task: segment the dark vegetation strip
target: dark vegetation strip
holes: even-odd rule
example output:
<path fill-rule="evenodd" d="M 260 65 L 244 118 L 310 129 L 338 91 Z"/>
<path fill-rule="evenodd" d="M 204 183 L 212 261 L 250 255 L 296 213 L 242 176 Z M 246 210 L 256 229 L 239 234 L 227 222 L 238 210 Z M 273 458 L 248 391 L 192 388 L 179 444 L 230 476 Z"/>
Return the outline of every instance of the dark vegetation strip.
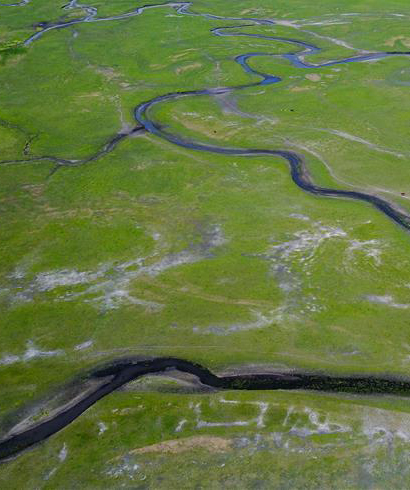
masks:
<path fill-rule="evenodd" d="M 164 372 L 171 369 L 190 374 L 196 376 L 202 384 L 212 388 L 227 390 L 310 390 L 330 393 L 375 394 L 410 395 L 410 381 L 402 379 L 358 376 L 342 377 L 319 374 L 296 373 L 249 374 L 229 376 L 217 376 L 201 365 L 177 358 L 158 358 L 149 360 L 133 362 L 129 361 L 120 361 L 94 371 L 87 378 L 94 379 L 111 377 L 108 381 L 83 398 L 74 405 L 57 414 L 48 420 L 0 442 L 0 461 L 8 459 L 33 445 L 42 441 L 63 429 L 99 400 L 125 384 L 142 376 Z"/>

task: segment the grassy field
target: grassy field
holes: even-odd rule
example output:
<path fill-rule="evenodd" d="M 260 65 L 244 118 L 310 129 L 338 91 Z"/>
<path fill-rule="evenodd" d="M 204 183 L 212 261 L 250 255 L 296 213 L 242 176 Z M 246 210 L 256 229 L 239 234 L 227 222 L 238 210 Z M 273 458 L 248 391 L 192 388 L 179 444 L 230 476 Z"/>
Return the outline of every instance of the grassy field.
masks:
<path fill-rule="evenodd" d="M 123 356 L 176 356 L 202 363 L 214 371 L 250 365 L 340 373 L 381 373 L 408 375 L 410 362 L 410 236 L 381 213 L 362 202 L 317 197 L 304 193 L 291 181 L 287 164 L 278 157 L 229 157 L 180 148 L 146 132 L 124 139 L 112 152 L 91 163 L 66 169 L 46 160 L 0 165 L 0 425 L 4 434 L 22 413 L 38 419 L 46 399 L 68 381 L 100 363 Z M 409 484 L 407 461 L 410 444 L 408 401 L 394 398 L 333 396 L 298 393 L 173 393 L 182 389 L 156 377 L 109 396 L 48 441 L 0 468 L 2 488 L 323 488 L 406 488 Z M 47 155 L 76 161 L 94 154 L 119 132 L 134 127 L 133 110 L 139 103 L 165 93 L 210 87 L 233 86 L 259 81 L 233 61 L 235 56 L 248 52 L 286 53 L 296 48 L 286 43 L 246 37 L 216 37 L 209 29 L 247 22 L 182 15 L 170 7 L 156 8 L 123 20 L 82 23 L 48 32 L 27 47 L 15 47 L 36 31 L 38 23 L 83 18 L 83 9 L 63 10 L 51 0 L 34 0 L 22 7 L 0 7 L 0 161 L 13 161 Z M 297 69 L 281 58 L 260 57 L 249 62 L 255 69 L 282 77 L 283 82 L 215 97 L 186 97 L 153 107 L 152 117 L 171 132 L 221 146 L 295 150 L 304 156 L 310 174 L 317 185 L 374 193 L 410 212 L 409 121 L 410 58 L 400 57 L 314 69 Z M 313 63 L 353 56 L 364 51 L 410 51 L 407 27 L 410 9 L 404 0 L 292 2 L 265 0 L 216 1 L 194 0 L 191 11 L 223 16 L 278 19 L 278 26 L 249 26 L 240 31 L 302 40 L 323 49 L 308 59 Z M 101 17 L 122 14 L 145 4 L 140 1 L 89 1 Z M 131 454 L 132 450 L 160 443 L 166 445 Z M 221 426 L 198 424 L 198 419 L 228 424 Z M 260 411 L 269 406 L 260 425 Z"/>

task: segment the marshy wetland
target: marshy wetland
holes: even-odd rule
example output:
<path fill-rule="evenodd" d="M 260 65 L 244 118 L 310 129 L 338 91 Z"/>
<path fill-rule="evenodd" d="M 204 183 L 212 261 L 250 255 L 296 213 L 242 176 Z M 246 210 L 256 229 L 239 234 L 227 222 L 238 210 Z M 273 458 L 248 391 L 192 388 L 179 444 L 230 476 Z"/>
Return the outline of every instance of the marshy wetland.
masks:
<path fill-rule="evenodd" d="M 0 483 L 7 488 L 217 488 L 404 488 L 409 485 L 410 417 L 410 276 L 409 131 L 410 39 L 407 35 L 410 10 L 403 0 L 308 4 L 302 1 L 174 2 L 149 5 L 128 0 L 73 1 L 59 5 L 47 0 L 0 3 L 0 207 L 1 211 L 0 298 L 0 431 Z"/>

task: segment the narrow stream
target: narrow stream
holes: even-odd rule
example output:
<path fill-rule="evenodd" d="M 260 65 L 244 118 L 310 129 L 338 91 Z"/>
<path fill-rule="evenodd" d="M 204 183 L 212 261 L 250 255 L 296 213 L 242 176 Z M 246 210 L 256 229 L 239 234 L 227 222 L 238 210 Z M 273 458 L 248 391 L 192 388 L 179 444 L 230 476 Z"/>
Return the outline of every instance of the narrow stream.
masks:
<path fill-rule="evenodd" d="M 398 56 L 410 56 L 410 52 L 388 52 L 368 53 L 318 64 L 307 62 L 305 57 L 322 51 L 319 47 L 300 40 L 234 31 L 242 28 L 259 25 L 274 26 L 278 21 L 267 19 L 225 17 L 203 13 L 196 13 L 191 10 L 192 2 L 172 2 L 146 5 L 115 16 L 99 17 L 96 8 L 80 4 L 77 0 L 71 0 L 62 8 L 66 10 L 79 9 L 85 13 L 84 17 L 56 22 L 45 22 L 39 31 L 28 37 L 24 42 L 26 46 L 39 39 L 48 32 L 55 29 L 61 29 L 82 23 L 107 22 L 116 21 L 140 15 L 148 9 L 167 7 L 175 9 L 178 14 L 203 17 L 209 20 L 227 20 L 240 22 L 240 25 L 213 28 L 209 31 L 216 36 L 237 36 L 261 39 L 289 44 L 295 48 L 287 53 L 278 55 L 264 52 L 254 52 L 236 55 L 235 60 L 247 73 L 260 77 L 260 81 L 243 85 L 171 93 L 160 95 L 138 105 L 134 111 L 134 117 L 145 130 L 173 144 L 189 149 L 236 156 L 263 156 L 280 157 L 287 161 L 293 182 L 300 188 L 309 193 L 326 197 L 355 199 L 372 205 L 406 230 L 410 230 L 410 215 L 395 204 L 375 195 L 353 190 L 334 189 L 318 186 L 312 182 L 302 156 L 294 151 L 280 149 L 232 148 L 202 143 L 164 130 L 159 123 L 152 120 L 149 114 L 150 108 L 162 102 L 184 97 L 213 96 L 254 87 L 279 83 L 283 80 L 279 76 L 259 72 L 250 66 L 249 62 L 252 58 L 267 56 L 285 59 L 297 68 L 304 69 L 320 68 L 355 62 L 363 62 Z M 0 161 L 0 165 L 7 164 L 47 160 L 60 165 L 79 165 L 93 161 L 111 151 L 123 139 L 142 128 L 138 126 L 128 133 L 120 133 L 107 143 L 103 149 L 90 157 L 83 160 L 64 159 L 46 155 L 22 160 Z M 11 5 L 22 5 L 29 2 L 26 1 Z"/>

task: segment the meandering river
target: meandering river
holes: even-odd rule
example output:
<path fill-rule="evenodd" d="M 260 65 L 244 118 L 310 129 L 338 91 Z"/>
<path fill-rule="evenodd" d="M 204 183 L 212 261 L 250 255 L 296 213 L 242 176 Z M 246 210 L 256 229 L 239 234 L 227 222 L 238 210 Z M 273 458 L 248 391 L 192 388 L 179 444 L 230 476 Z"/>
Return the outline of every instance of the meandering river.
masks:
<path fill-rule="evenodd" d="M 133 113 L 138 126 L 128 132 L 119 133 L 108 141 L 101 150 L 83 160 L 64 159 L 51 156 L 41 156 L 20 160 L 4 161 L 0 163 L 7 164 L 48 160 L 60 165 L 77 165 L 96 160 L 114 149 L 117 144 L 126 137 L 138 131 L 146 131 L 175 145 L 196 151 L 247 157 L 257 156 L 280 157 L 289 165 L 291 178 L 298 187 L 309 193 L 325 197 L 346 198 L 363 201 L 372 205 L 406 230 L 410 230 L 410 215 L 395 205 L 377 196 L 363 192 L 320 187 L 311 180 L 302 155 L 288 149 L 236 148 L 210 144 L 188 138 L 163 128 L 159 121 L 155 121 L 151 115 L 151 109 L 163 102 L 188 97 L 211 97 L 240 90 L 281 83 L 281 78 L 274 74 L 263 73 L 253 68 L 250 63 L 253 58 L 265 56 L 282 58 L 300 70 L 325 67 L 349 63 L 357 63 L 389 57 L 410 56 L 409 52 L 388 52 L 368 53 L 318 64 L 312 64 L 305 58 L 320 51 L 319 47 L 299 40 L 251 33 L 241 31 L 242 27 L 275 25 L 277 21 L 269 19 L 222 17 L 214 15 L 193 12 L 191 2 L 176 2 L 148 5 L 111 17 L 100 18 L 96 8 L 78 4 L 77 0 L 71 0 L 64 9 L 83 9 L 84 17 L 66 21 L 48 22 L 23 42 L 27 46 L 41 39 L 46 33 L 56 29 L 63 29 L 81 23 L 117 21 L 142 14 L 145 10 L 165 7 L 174 9 L 180 15 L 201 16 L 210 20 L 228 20 L 239 24 L 210 29 L 212 34 L 218 36 L 237 36 L 261 39 L 289 44 L 289 52 L 284 54 L 273 54 L 265 52 L 239 53 L 234 59 L 246 72 L 256 77 L 256 82 L 242 85 L 176 92 L 159 95 L 136 106 Z M 110 377 L 103 384 L 72 406 L 38 425 L 0 442 L 0 460 L 6 459 L 61 430 L 100 399 L 130 381 L 145 375 L 174 369 L 197 376 L 201 383 L 217 389 L 250 390 L 304 389 L 328 392 L 410 394 L 410 381 L 377 377 L 343 377 L 304 373 L 287 373 L 217 376 L 204 367 L 185 360 L 170 358 L 158 358 L 153 360 L 115 363 L 90 374 L 91 378 Z M 13 4 L 0 4 L 0 6 L 23 6 L 28 4 L 29 0 Z"/>

